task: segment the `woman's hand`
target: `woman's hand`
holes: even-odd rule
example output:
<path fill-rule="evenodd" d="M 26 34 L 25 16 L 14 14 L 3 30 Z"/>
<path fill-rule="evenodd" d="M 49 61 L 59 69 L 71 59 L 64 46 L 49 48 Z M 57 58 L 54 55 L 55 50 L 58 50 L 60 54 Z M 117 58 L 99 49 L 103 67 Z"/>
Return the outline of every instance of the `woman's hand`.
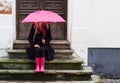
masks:
<path fill-rule="evenodd" d="M 33 46 L 39 48 L 41 47 L 37 44 L 36 44 Z"/>
<path fill-rule="evenodd" d="M 42 43 L 45 44 L 45 39 L 42 39 Z"/>

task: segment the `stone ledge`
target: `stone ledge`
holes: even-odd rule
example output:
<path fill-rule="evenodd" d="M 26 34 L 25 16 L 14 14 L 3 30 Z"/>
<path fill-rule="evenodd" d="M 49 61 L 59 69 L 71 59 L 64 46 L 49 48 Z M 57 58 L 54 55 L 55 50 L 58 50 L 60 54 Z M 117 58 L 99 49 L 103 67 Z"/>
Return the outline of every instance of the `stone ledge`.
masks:
<path fill-rule="evenodd" d="M 9 58 L 19 58 L 23 59 L 28 58 L 26 52 L 26 50 L 24 49 L 14 49 L 12 50 L 6 50 L 8 53 L 9 54 Z M 64 58 L 68 59 L 73 58 L 72 56 L 74 52 L 74 50 L 69 49 L 66 49 L 62 50 L 55 50 L 55 58 L 59 58 L 64 59 Z"/>
<path fill-rule="evenodd" d="M 45 67 L 46 69 L 50 69 L 55 70 L 53 69 L 60 70 L 64 70 L 62 69 L 66 70 L 68 69 L 69 70 L 73 70 L 73 69 L 77 70 L 81 70 L 83 67 L 82 66 L 83 60 L 80 58 L 76 58 L 72 59 L 55 59 L 52 61 L 46 61 L 45 63 Z M 25 59 L 13 59 L 5 58 L 7 59 L 3 58 L 0 58 L 0 69 L 19 69 L 23 70 L 24 69 L 25 70 L 30 69 L 34 69 L 35 67 L 35 62 L 33 60 Z"/>
<path fill-rule="evenodd" d="M 14 59 L 4 58 L 0 58 L 0 63 L 33 63 L 34 61 L 27 59 Z M 79 58 L 80 59 L 76 58 L 78 59 L 55 59 L 52 61 L 46 61 L 46 63 L 83 63 L 83 59 Z"/>
<path fill-rule="evenodd" d="M 66 40 L 51 40 L 51 44 L 71 44 Z M 19 43 L 24 44 L 29 44 L 28 40 L 15 40 L 14 43 L 16 43 L 21 44 Z"/>
<path fill-rule="evenodd" d="M 89 81 L 85 80 L 87 81 L 3 81 L 5 80 L 1 81 L 0 82 L 1 83 L 102 83 L 102 81 L 100 77 L 96 75 L 93 75 L 91 76 L 92 80 L 87 80 Z"/>
<path fill-rule="evenodd" d="M 84 67 L 83 70 L 47 70 L 43 73 L 42 74 L 74 74 L 74 75 L 92 74 L 93 71 L 91 67 Z M 35 71 L 34 70 L 9 70 L 9 69 L 6 70 L 5 68 L 4 70 L 0 70 L 0 74 L 35 74 Z M 40 74 L 41 74 L 41 73 Z"/>
<path fill-rule="evenodd" d="M 76 81 L 80 80 L 78 81 L 82 80 L 80 81 L 87 80 L 91 80 L 92 71 L 91 67 L 84 67 L 83 70 L 47 70 L 43 73 L 37 73 L 33 70 L 21 70 L 15 69 L 17 70 L 12 70 L 8 69 L 0 70 L 0 80 L 12 80 L 10 81 L 14 80 L 18 80 L 31 81 Z"/>
<path fill-rule="evenodd" d="M 52 45 L 54 49 L 70 49 L 70 43 L 66 40 L 52 40 L 51 42 L 51 46 Z M 30 45 L 28 41 L 29 40 L 15 40 L 13 46 L 14 49 L 24 49 L 29 47 Z"/>
<path fill-rule="evenodd" d="M 5 50 L 9 53 L 26 53 L 26 50 L 24 49 L 15 49 L 11 50 Z M 75 51 L 70 49 L 57 50 L 56 48 L 55 53 L 73 53 Z"/>

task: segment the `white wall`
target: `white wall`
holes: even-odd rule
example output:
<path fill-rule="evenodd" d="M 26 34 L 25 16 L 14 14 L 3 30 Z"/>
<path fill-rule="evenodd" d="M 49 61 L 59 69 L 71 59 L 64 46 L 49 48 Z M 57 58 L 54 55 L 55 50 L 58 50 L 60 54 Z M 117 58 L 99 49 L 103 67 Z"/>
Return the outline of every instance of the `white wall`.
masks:
<path fill-rule="evenodd" d="M 90 0 L 89 3 L 89 38 L 88 36 L 89 40 L 89 47 L 93 47 L 98 48 L 100 47 L 105 48 L 103 47 L 108 48 L 120 48 L 120 36 L 119 38 L 120 34 L 120 0 Z"/>
<path fill-rule="evenodd" d="M 12 46 L 13 42 L 13 38 L 14 36 L 15 38 L 15 34 L 13 37 L 13 32 L 15 31 L 15 1 L 13 0 L 12 3 L 12 11 L 13 9 L 12 14 L 0 14 L 0 49 L 11 49 L 13 45 Z"/>
<path fill-rule="evenodd" d="M 0 48 L 10 48 L 11 47 L 12 37 L 12 16 L 10 15 L 0 15 L 0 19 L 1 17 L 0 22 Z"/>
<path fill-rule="evenodd" d="M 87 64 L 88 55 L 87 53 L 88 47 L 103 48 L 120 48 L 120 36 L 119 38 L 120 32 L 120 0 L 73 0 L 75 1 L 69 0 L 71 1 L 67 0 L 72 4 L 68 6 L 70 17 L 68 14 L 68 17 L 70 24 L 68 23 L 69 24 L 68 28 L 71 32 L 71 46 L 74 50 L 75 48 L 76 53 L 84 59 L 86 64 Z"/>
<path fill-rule="evenodd" d="M 100 48 L 98 47 L 109 48 L 120 48 L 120 36 L 119 38 L 120 32 L 120 0 L 76 0 L 72 1 L 70 0 L 71 4 L 72 2 L 71 8 L 69 5 L 69 11 L 71 10 L 70 14 L 73 14 L 67 18 L 69 18 L 73 19 L 69 22 L 71 22 L 71 26 L 68 26 L 72 28 L 71 31 L 77 30 L 75 31 L 81 30 L 77 33 L 81 34 L 80 33 L 80 31 L 86 31 L 84 35 L 82 34 L 78 36 L 76 36 L 80 38 L 79 39 L 83 40 L 85 39 L 81 39 L 81 37 L 82 35 L 82 38 L 86 38 L 87 33 L 88 35 L 87 39 L 88 41 L 88 47 L 93 47 Z M 74 41 L 77 41 L 73 39 L 71 39 Z"/>
<path fill-rule="evenodd" d="M 70 34 L 71 46 L 71 48 L 74 49 L 78 56 L 83 58 L 86 65 L 88 60 L 87 55 L 88 39 L 88 9 L 89 5 L 88 1 L 90 0 L 68 0 L 68 4 L 69 2 L 68 7 L 68 29 L 71 31 L 67 32 Z M 69 39 L 69 36 L 68 37 Z"/>

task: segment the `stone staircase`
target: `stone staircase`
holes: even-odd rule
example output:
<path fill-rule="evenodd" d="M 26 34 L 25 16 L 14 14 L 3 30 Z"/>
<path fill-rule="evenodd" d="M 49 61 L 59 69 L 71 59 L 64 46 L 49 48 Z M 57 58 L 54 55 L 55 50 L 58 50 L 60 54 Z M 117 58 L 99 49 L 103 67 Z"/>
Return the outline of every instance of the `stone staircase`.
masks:
<path fill-rule="evenodd" d="M 100 77 L 96 75 L 92 75 L 93 72 L 91 67 L 87 67 L 82 65 L 83 64 L 83 60 L 74 53 L 74 50 L 70 49 L 69 43 L 67 41 L 63 41 L 62 40 L 58 41 L 52 41 L 52 45 L 55 49 L 55 59 L 52 61 L 46 61 L 45 66 L 46 71 L 43 73 L 36 73 L 34 72 L 35 66 L 35 62 L 28 59 L 26 53 L 25 48 L 29 46 L 28 42 L 26 41 L 15 41 L 14 45 L 14 49 L 12 50 L 7 50 L 9 57 L 5 58 L 0 58 L 0 83 L 36 83 L 102 83 Z"/>

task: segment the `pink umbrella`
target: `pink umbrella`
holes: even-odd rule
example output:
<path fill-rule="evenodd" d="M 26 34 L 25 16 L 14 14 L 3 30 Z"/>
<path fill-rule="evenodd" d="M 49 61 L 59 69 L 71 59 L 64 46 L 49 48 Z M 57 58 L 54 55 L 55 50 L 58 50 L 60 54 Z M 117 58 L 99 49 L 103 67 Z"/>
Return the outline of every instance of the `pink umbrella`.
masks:
<path fill-rule="evenodd" d="M 29 22 L 27 23 L 31 22 L 33 23 L 34 22 L 65 22 L 65 21 L 61 16 L 56 13 L 51 11 L 42 10 L 40 11 L 36 11 L 32 13 L 31 13 L 26 17 L 22 20 L 22 23 L 26 23 Z"/>

